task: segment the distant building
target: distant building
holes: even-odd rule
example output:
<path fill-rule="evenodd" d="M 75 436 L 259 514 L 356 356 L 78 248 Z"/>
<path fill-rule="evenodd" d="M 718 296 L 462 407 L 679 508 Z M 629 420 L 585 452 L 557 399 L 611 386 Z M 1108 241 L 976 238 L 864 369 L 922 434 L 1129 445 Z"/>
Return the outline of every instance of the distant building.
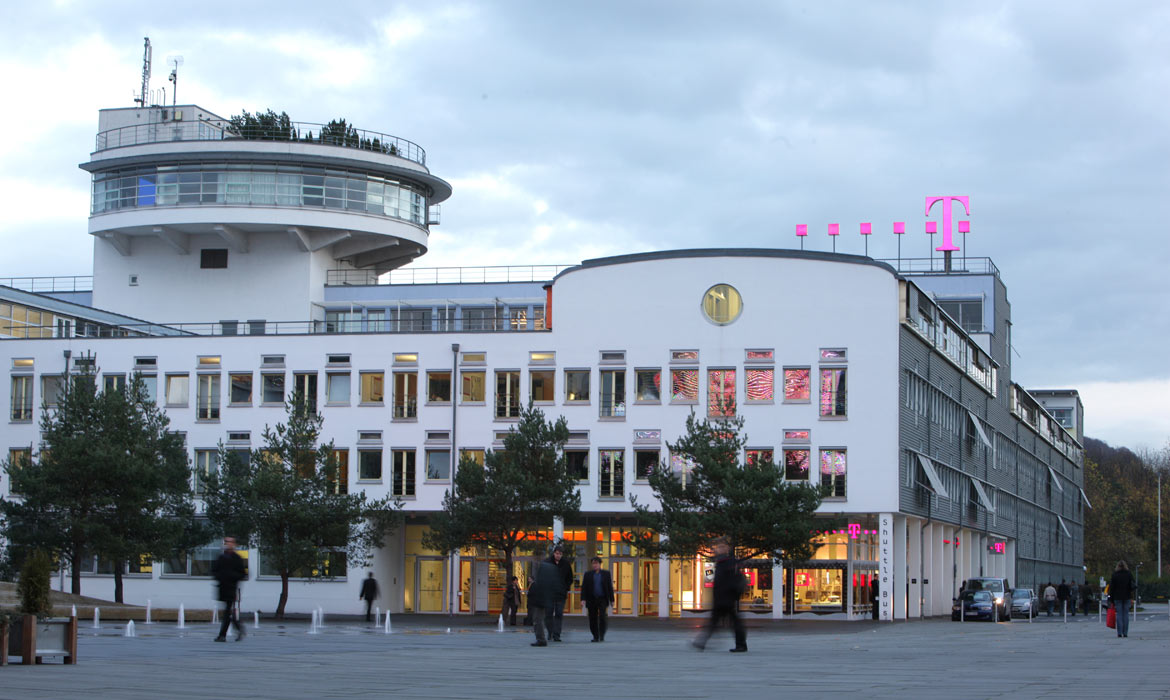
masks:
<path fill-rule="evenodd" d="M 374 570 L 391 611 L 496 611 L 508 574 L 496 552 L 468 550 L 453 560 L 422 547 L 421 538 L 461 455 L 478 460 L 498 447 L 526 402 L 567 418 L 572 432 L 564 454 L 580 476 L 583 515 L 576 522 L 548 523 L 531 534 L 539 543 L 559 535 L 574 546 L 578 570 L 595 554 L 614 572 L 617 615 L 678 616 L 710 604 L 704 561 L 642 558 L 620 536 L 635 523 L 629 497 L 653 502 L 645 474 L 662 461 L 686 478 L 688 464 L 668 451 L 689 414 L 744 416 L 749 443 L 744 461 L 775 464 L 790 480 L 823 484 L 830 490 L 821 512 L 844 515 L 845 530 L 815 533 L 815 559 L 795 566 L 750 565 L 745 605 L 763 612 L 843 617 L 869 614 L 871 578 L 880 577 L 885 620 L 947 614 L 962 579 L 996 574 L 1024 586 L 1081 575 L 1084 513 L 1080 404 L 1075 392 L 1027 392 L 1012 381 L 1007 293 L 997 267 L 987 258 L 875 260 L 855 255 L 768 249 L 675 250 L 588 260 L 578 265 L 457 268 L 402 267 L 426 253 L 438 206 L 452 191 L 429 171 L 422 148 L 394 136 L 300 124 L 244 131 L 198 106 L 102 110 L 96 149 L 84 168 L 93 173 L 94 278 L 0 280 L 0 363 L 10 413 L 0 438 L 13 460 L 36 453 L 41 404 L 53 405 L 62 375 L 92 361 L 110 390 L 139 373 L 188 443 L 197 494 L 220 446 L 243 452 L 260 446 L 263 427 L 284 420 L 284 399 L 298 389 L 324 418 L 324 439 L 333 440 L 347 472 L 338 488 L 403 498 L 409 518 L 375 555 Z M 207 601 L 208 572 L 217 544 L 134 566 L 125 581 L 126 601 L 171 605 Z M 321 551 L 320 566 L 295 580 L 288 610 L 352 611 L 364 573 L 335 551 Z M 273 604 L 280 586 L 260 547 L 253 551 L 244 609 Z M 87 595 L 110 596 L 110 565 L 91 556 L 83 588 Z M 524 581 L 544 544 L 519 555 L 515 572 Z"/>

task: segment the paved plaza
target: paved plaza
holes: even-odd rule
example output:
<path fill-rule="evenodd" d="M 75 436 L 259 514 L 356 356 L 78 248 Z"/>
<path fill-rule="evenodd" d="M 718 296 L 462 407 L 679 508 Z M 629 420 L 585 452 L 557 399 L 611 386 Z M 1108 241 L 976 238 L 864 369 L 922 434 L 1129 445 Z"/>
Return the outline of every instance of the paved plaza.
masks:
<path fill-rule="evenodd" d="M 730 633 L 716 635 L 702 654 L 689 647 L 700 620 L 614 620 L 605 643 L 593 644 L 583 617 L 567 617 L 563 643 L 533 649 L 530 628 L 514 627 L 498 633 L 494 619 L 407 615 L 393 617 L 390 635 L 357 619 L 327 620 L 324 628 L 311 635 L 308 620 L 262 621 L 256 630 L 249 618 L 244 642 L 212 643 L 217 628 L 202 622 L 178 630 L 173 622 L 136 626 L 137 637 L 124 637 L 125 624 L 82 622 L 78 666 L 0 667 L 0 698 L 381 698 L 679 698 L 776 697 L 813 698 L 845 695 L 860 698 L 1170 698 L 1170 619 L 1163 613 L 1139 615 L 1125 640 L 1092 618 L 1049 618 L 1000 624 L 937 620 L 897 623 L 767 620 L 749 616 L 748 654 L 729 654 Z"/>

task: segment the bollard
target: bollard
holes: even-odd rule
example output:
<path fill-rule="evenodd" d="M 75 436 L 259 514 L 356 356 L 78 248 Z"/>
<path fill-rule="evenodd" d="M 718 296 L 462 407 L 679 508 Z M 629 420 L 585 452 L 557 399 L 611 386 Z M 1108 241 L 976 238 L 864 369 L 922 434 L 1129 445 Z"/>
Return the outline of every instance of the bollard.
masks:
<path fill-rule="evenodd" d="M 1067 600 L 1062 601 L 1062 613 L 1063 621 L 1066 625 L 1068 621 Z"/>

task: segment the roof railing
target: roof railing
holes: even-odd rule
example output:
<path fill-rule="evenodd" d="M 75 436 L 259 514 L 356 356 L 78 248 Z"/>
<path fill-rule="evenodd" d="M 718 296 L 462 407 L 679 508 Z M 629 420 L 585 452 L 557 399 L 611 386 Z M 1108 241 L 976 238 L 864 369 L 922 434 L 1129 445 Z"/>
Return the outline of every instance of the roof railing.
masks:
<path fill-rule="evenodd" d="M 530 265 L 523 266 L 440 267 L 422 268 L 404 267 L 384 273 L 364 270 L 330 270 L 327 274 L 326 284 L 330 286 L 358 286 L 487 283 L 514 282 L 550 282 L 558 273 L 574 265 Z"/>
<path fill-rule="evenodd" d="M 93 275 L 80 275 L 78 276 L 40 276 L 18 277 L 0 277 L 0 285 L 35 293 L 74 292 L 90 292 L 93 288 Z"/>

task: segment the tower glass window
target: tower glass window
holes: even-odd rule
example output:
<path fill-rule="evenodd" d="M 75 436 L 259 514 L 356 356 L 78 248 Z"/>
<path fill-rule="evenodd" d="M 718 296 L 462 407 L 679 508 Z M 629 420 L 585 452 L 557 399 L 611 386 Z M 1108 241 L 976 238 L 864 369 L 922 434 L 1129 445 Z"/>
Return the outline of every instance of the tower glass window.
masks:
<path fill-rule="evenodd" d="M 738 291 L 733 287 L 727 284 L 718 284 L 708 289 L 703 298 L 702 307 L 707 318 L 718 325 L 725 325 L 734 322 L 739 316 L 742 311 L 742 299 Z"/>

